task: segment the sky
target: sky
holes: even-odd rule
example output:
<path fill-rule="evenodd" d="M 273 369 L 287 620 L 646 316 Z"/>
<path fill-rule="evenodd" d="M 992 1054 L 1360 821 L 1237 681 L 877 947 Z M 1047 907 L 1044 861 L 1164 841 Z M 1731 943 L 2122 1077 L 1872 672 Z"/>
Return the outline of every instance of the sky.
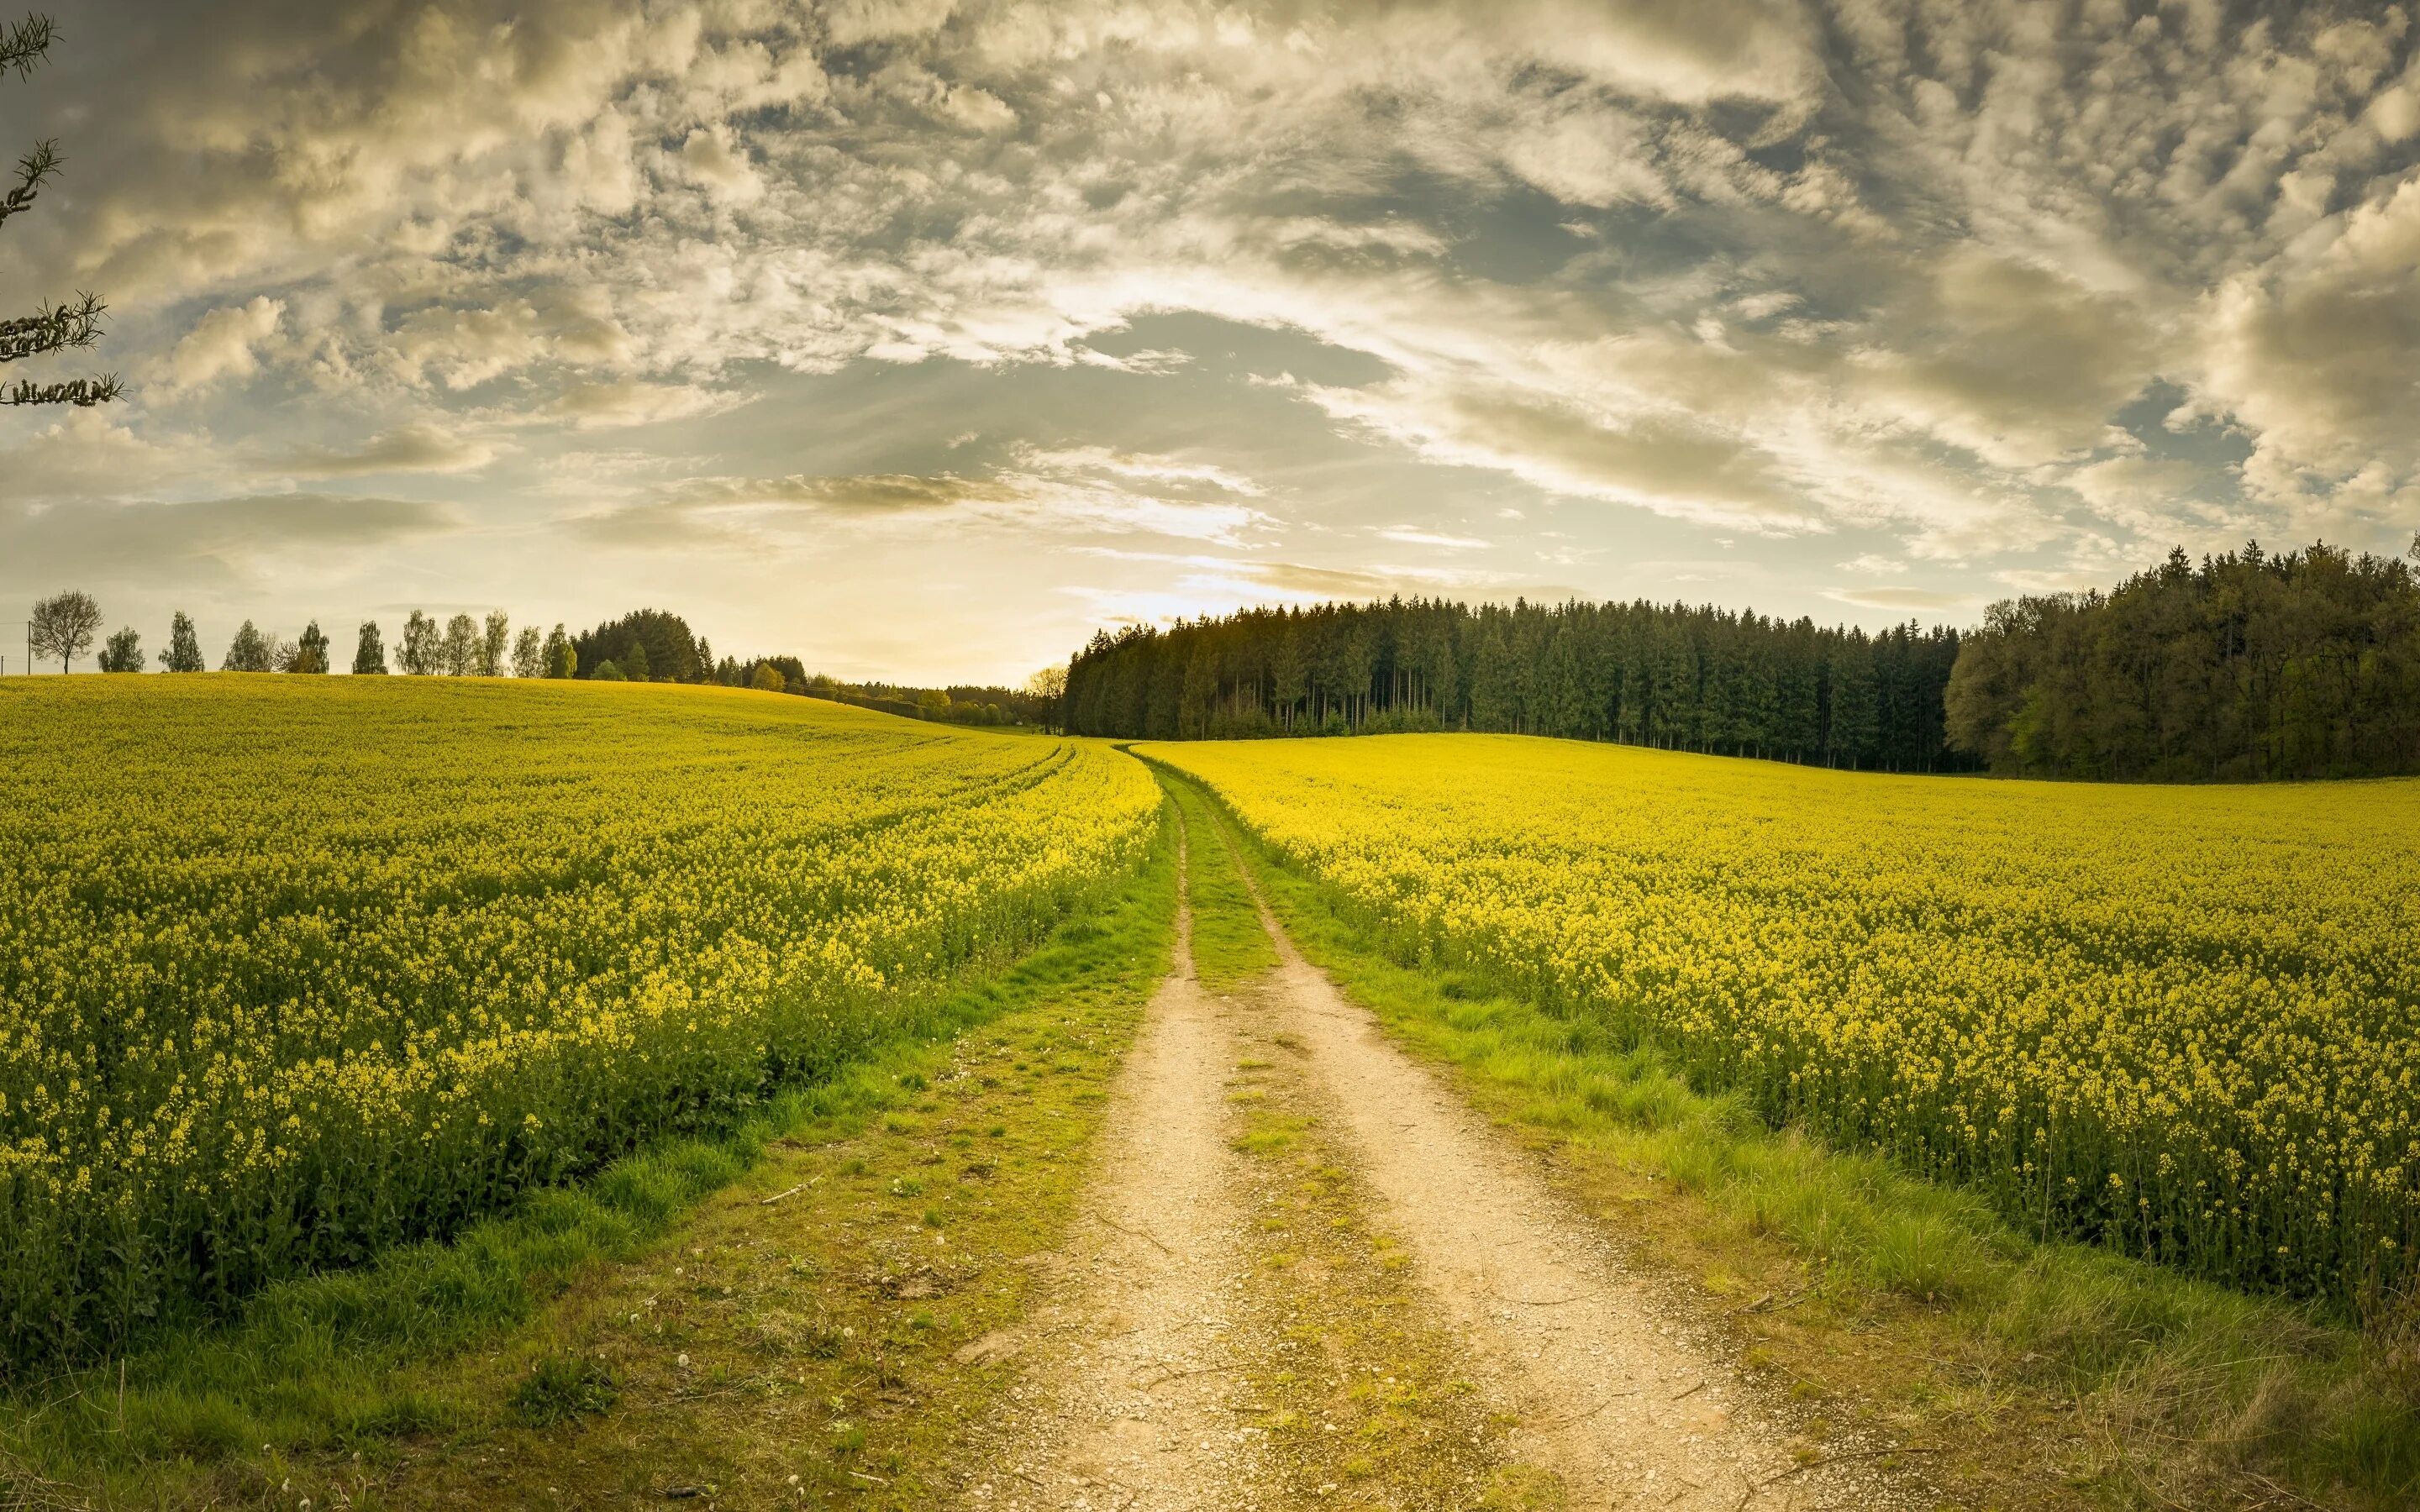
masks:
<path fill-rule="evenodd" d="M 575 629 L 644 605 L 679 611 L 723 654 L 788 653 L 839 677 L 1020 682 L 1104 626 L 1343 596 L 1676 598 L 1852 624 L 1967 624 L 2009 595 L 2107 584 L 2166 553 L 2311 541 L 2399 552 L 2420 524 L 2420 57 L 2408 8 L 1960 0 L 1343 0 L 1325 5 L 1135 0 L 61 0 L 51 60 L 0 85 L 0 147 L 58 138 L 64 175 L 0 229 L 0 282 L 23 307 L 90 288 L 112 308 L 101 347 L 8 378 L 116 370 L 129 396 L 108 408 L 0 410 L 0 625 L 41 594 L 81 587 L 156 652 L 181 609 L 214 661 L 240 619 L 288 637 L 315 618 L 346 652 L 360 619 L 491 609 Z"/>

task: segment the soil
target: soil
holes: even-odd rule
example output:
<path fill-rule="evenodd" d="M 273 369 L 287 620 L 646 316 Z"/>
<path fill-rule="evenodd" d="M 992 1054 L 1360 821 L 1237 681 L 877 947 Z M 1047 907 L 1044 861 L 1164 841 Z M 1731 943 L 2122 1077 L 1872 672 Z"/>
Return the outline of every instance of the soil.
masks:
<path fill-rule="evenodd" d="M 1205 992 L 1191 963 L 1189 905 L 1180 900 L 1178 966 L 1158 991 L 1109 1108 L 1077 1236 L 1055 1264 L 1051 1296 L 1018 1337 L 981 1341 L 1028 1362 L 1014 1403 L 973 1447 L 963 1504 L 987 1507 L 1140 1509 L 1322 1505 L 1532 1505 L 1754 1509 L 1930 1505 L 1887 1453 L 1835 1432 L 1819 1446 L 1792 1405 L 1749 1381 L 1717 1329 L 1671 1280 L 1626 1269 L 1603 1221 L 1571 1210 L 1527 1151 L 1479 1116 L 1301 957 L 1262 903 L 1280 965 L 1228 995 Z M 1406 1267 L 1404 1322 L 1381 1348 L 1392 1362 L 1443 1350 L 1470 1405 L 1439 1407 L 1422 1446 L 1456 1445 L 1435 1477 L 1376 1474 L 1373 1456 L 1328 1451 L 1331 1440 L 1286 1432 L 1289 1424 L 1340 1432 L 1340 1379 L 1411 1380 L 1411 1365 L 1356 1360 L 1353 1319 L 1319 1316 L 1318 1298 L 1342 1295 L 1261 1239 L 1275 1188 L 1249 1155 L 1271 1090 L 1292 1114 L 1278 1140 L 1308 1139 L 1329 1188 L 1365 1210 L 1326 1222 L 1383 1236 L 1392 1264 Z M 1277 1367 L 1309 1338 L 1329 1357 L 1324 1373 Z M 1382 1446 L 1387 1424 L 1370 1416 L 1355 1431 Z"/>

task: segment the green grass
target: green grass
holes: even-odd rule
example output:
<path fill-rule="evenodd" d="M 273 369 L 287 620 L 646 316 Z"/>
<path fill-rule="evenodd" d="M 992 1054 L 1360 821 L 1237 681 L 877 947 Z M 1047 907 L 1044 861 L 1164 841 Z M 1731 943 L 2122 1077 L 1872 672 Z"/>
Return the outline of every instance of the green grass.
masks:
<path fill-rule="evenodd" d="M 273 1489 L 312 1478 L 341 1489 L 334 1465 L 392 1463 L 413 1447 L 616 1418 L 614 1402 L 630 1392 L 587 1348 L 566 1352 L 554 1336 L 566 1294 L 650 1263 L 716 1195 L 817 1143 L 862 1135 L 897 1149 L 889 1166 L 859 1159 L 833 1190 L 920 1180 L 930 1087 L 970 1030 L 1013 1034 L 1009 1055 L 1037 1062 L 1028 1103 L 1067 1099 L 1059 1133 L 1074 1137 L 1124 1043 L 1100 1035 L 1133 1020 L 1167 964 L 1174 885 L 1174 825 L 1167 825 L 1144 867 L 1018 962 L 928 1004 L 891 1038 L 824 1081 L 784 1091 L 723 1137 L 667 1139 L 577 1184 L 532 1192 L 510 1212 L 477 1223 L 453 1242 L 393 1249 L 363 1268 L 269 1287 L 229 1325 L 169 1333 L 130 1358 L 23 1385 L 0 1398 L 0 1504 L 175 1506 L 281 1502 Z M 1018 1201 L 1018 1226 L 1039 1225 L 1063 1207 L 1076 1167 L 1055 1147 L 1039 1167 L 1047 1181 Z M 874 1192 L 865 1200 L 949 1221 L 949 1200 L 886 1198 Z M 1064 1020 L 1081 1011 L 1110 1029 L 1070 1038 Z M 1081 1062 L 1085 1078 L 1050 1075 L 1045 1062 Z M 800 1207 L 738 1210 L 759 1219 L 805 1214 Z M 995 1108 L 978 1121 L 1005 1134 Z"/>
<path fill-rule="evenodd" d="M 1212 992 L 1228 992 L 1244 980 L 1278 965 L 1278 954 L 1260 918 L 1259 911 L 1241 872 L 1225 826 L 1215 820 L 1208 802 L 1197 787 L 1172 779 L 1166 784 L 1185 823 L 1188 851 L 1188 888 L 1193 916 L 1192 954 L 1202 983 Z"/>
<path fill-rule="evenodd" d="M 2288 1302 L 2250 1296 L 2085 1245 L 2041 1242 L 2011 1228 L 1977 1197 L 1761 1122 L 1741 1099 L 1694 1089 L 1656 1044 L 1631 1042 L 1583 1014 L 1548 1010 L 1468 977 L 1391 960 L 1335 891 L 1277 864 L 1221 807 L 1196 789 L 1191 801 L 1212 808 L 1296 946 L 1412 1049 L 1451 1067 L 1479 1105 L 1562 1156 L 1578 1192 L 1666 1264 L 1702 1278 L 1710 1304 L 1734 1315 L 1750 1359 L 1809 1396 L 1843 1395 L 1944 1449 L 1943 1468 L 1982 1505 L 2071 1499 L 2122 1505 L 2291 1504 L 2294 1494 L 2346 1507 L 2404 1507 L 2420 1501 L 2420 1335 L 2409 1310 L 2387 1310 L 2367 1333 L 2334 1325 Z M 1194 784 L 1162 772 L 1183 800 Z"/>

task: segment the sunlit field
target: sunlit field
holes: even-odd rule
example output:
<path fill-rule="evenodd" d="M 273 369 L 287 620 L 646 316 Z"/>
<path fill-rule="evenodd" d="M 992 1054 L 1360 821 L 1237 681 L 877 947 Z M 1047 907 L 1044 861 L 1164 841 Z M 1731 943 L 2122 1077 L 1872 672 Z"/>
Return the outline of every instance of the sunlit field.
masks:
<path fill-rule="evenodd" d="M 1402 736 L 1353 741 L 1160 744 L 1139 749 L 1203 779 L 1279 853 L 1337 888 L 1404 953 L 1481 973 L 1667 1042 L 1703 1086 L 1734 1088 L 1759 1112 L 1983 1190 L 2026 1229 L 2091 1238 L 2211 1277 L 2345 1302 L 2411 1276 L 2420 1206 L 2420 781 L 2187 790 L 1897 778 L 1518 737 Z"/>
<path fill-rule="evenodd" d="M 725 1123 L 780 1083 L 835 1063 L 968 964 L 1020 949 L 1140 857 L 1156 821 L 1158 792 L 1138 763 L 1087 743 L 970 733 L 774 695 L 687 687 L 218 677 L 57 679 L 0 685 L 0 1363 L 93 1351 L 159 1319 L 219 1312 L 269 1279 L 360 1260 L 385 1244 L 435 1234 L 667 1131 Z"/>

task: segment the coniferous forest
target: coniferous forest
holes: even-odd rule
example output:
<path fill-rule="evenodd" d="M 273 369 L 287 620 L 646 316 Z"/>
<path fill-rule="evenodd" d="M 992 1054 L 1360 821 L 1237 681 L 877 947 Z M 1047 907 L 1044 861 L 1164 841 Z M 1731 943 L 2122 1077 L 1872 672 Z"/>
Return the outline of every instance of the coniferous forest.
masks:
<path fill-rule="evenodd" d="M 1065 708 L 1070 733 L 1129 738 L 1193 738 L 1462 729 L 1594 739 L 1850 767 L 1922 771 L 1972 768 L 1973 761 L 1946 746 L 1942 698 L 1961 644 L 1956 632 L 1899 625 L 1877 635 L 1707 607 L 1631 603 L 1498 606 L 1400 599 L 1382 604 L 1244 610 L 1231 617 L 1098 634 L 1069 668 Z"/>
<path fill-rule="evenodd" d="M 2180 549 L 2110 591 L 2024 597 L 1993 606 L 1980 629 L 1866 631 L 1679 604 L 1466 605 L 1435 599 L 1246 610 L 1228 617 L 1098 633 L 1069 666 L 1064 710 L 1070 733 L 1126 738 L 1182 739 L 1464 729 L 1593 739 L 1857 768 L 2132 780 L 2280 779 L 2420 773 L 2420 577 L 2407 562 L 2324 546 L 2273 555 L 2254 545 L 2195 563 Z"/>

